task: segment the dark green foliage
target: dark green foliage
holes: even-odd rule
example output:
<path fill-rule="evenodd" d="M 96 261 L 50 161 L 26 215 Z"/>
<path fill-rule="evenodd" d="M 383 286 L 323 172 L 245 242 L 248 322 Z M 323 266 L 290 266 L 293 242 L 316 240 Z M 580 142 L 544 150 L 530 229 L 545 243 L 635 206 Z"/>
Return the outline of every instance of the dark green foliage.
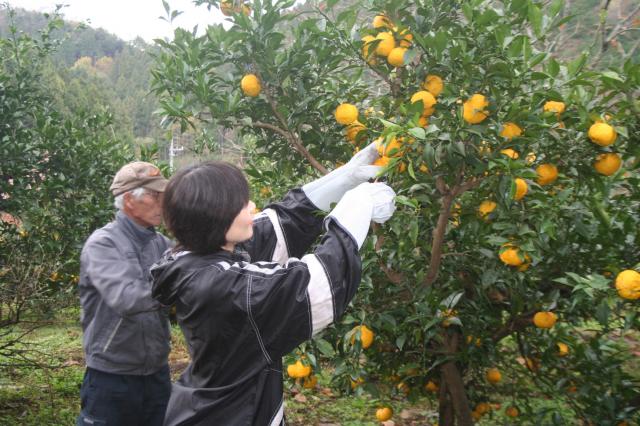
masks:
<path fill-rule="evenodd" d="M 62 24 L 58 17 L 53 17 L 37 38 L 19 34 L 13 26 L 8 38 L 0 38 L 0 158 L 0 209 L 3 213 L 3 220 L 0 224 L 0 322 L 0 356 L 17 355 L 16 362 L 29 363 L 29 358 L 14 349 L 21 339 L 13 337 L 12 327 L 20 323 L 24 314 L 38 312 L 45 314 L 60 306 L 67 299 L 64 294 L 73 293 L 77 281 L 79 249 L 91 231 L 109 220 L 114 213 L 108 187 L 115 170 L 132 157 L 129 148 L 114 136 L 113 116 L 105 111 L 86 111 L 81 105 L 67 113 L 61 111 L 51 95 L 56 93 L 45 78 L 45 66 L 52 51 L 49 34 Z"/>

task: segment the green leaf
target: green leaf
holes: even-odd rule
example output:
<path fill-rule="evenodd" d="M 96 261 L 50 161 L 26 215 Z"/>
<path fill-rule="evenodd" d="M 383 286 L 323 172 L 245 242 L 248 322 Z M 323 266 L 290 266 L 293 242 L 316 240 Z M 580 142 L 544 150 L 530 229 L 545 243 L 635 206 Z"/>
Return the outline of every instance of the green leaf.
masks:
<path fill-rule="evenodd" d="M 619 74 L 613 71 L 606 71 L 602 72 L 602 78 L 605 79 L 616 81 L 622 83 L 626 82 L 625 81 Z"/>
<path fill-rule="evenodd" d="M 462 10 L 465 17 L 469 22 L 473 21 L 473 8 L 470 3 L 464 3 L 462 6 Z"/>
<path fill-rule="evenodd" d="M 424 129 L 419 127 L 416 127 L 409 129 L 408 133 L 415 137 L 415 138 L 423 140 L 426 138 L 426 133 Z"/>
<path fill-rule="evenodd" d="M 445 308 L 450 309 L 456 306 L 460 300 L 464 292 L 458 292 L 450 295 L 439 304 Z"/>
<path fill-rule="evenodd" d="M 558 14 L 561 10 L 564 4 L 564 0 L 554 0 L 550 6 L 549 9 L 549 14 L 551 18 L 553 18 L 558 15 Z"/>
<path fill-rule="evenodd" d="M 449 39 L 447 32 L 443 30 L 439 30 L 436 34 L 433 40 L 433 45 L 439 55 L 440 54 L 442 53 L 446 47 L 448 42 L 448 37 Z"/>
<path fill-rule="evenodd" d="M 558 62 L 552 57 L 548 61 L 545 66 L 545 71 L 551 76 L 555 78 L 558 74 L 560 70 L 560 66 Z"/>
<path fill-rule="evenodd" d="M 532 26 L 537 37 L 540 37 L 542 34 L 542 29 L 543 31 L 542 25 L 543 15 L 541 9 L 534 3 L 530 1 L 528 8 L 528 19 Z"/>
<path fill-rule="evenodd" d="M 411 208 L 412 209 L 416 209 L 418 204 L 415 200 L 416 199 L 409 199 L 408 197 L 401 195 L 397 195 L 395 199 L 396 203 L 404 205 Z"/>
<path fill-rule="evenodd" d="M 407 338 L 406 334 L 401 334 L 401 335 L 397 337 L 395 343 L 399 350 L 402 350 L 407 339 Z"/>
<path fill-rule="evenodd" d="M 328 357 L 332 357 L 335 355 L 335 351 L 333 347 L 330 343 L 325 340 L 321 338 L 317 338 L 319 339 L 314 339 L 315 344 L 323 355 Z"/>
<path fill-rule="evenodd" d="M 610 308 L 604 299 L 598 306 L 596 310 L 595 317 L 602 326 L 606 329 L 608 329 L 609 325 Z"/>
<path fill-rule="evenodd" d="M 584 53 L 581 56 L 574 60 L 569 62 L 567 66 L 569 76 L 573 77 L 574 76 L 580 71 L 581 71 L 585 64 L 586 64 L 588 54 Z"/>

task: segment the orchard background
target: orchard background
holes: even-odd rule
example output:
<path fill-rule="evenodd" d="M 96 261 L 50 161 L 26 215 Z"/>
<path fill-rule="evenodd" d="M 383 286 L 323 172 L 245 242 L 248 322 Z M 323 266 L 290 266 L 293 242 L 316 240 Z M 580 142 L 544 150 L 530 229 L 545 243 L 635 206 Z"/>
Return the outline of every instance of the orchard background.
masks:
<path fill-rule="evenodd" d="M 638 308 L 640 296 L 640 194 L 638 168 L 640 152 L 640 8 L 632 2 L 603 2 L 579 23 L 572 14 L 576 2 L 520 0 L 451 0 L 336 2 L 253 1 L 244 3 L 197 0 L 204 10 L 220 11 L 228 17 L 225 24 L 207 27 L 205 35 L 178 29 L 173 40 L 156 40 L 151 88 L 158 98 L 164 128 L 193 135 L 193 155 L 219 158 L 221 130 L 242 150 L 234 159 L 250 177 L 254 199 L 260 208 L 293 188 L 345 163 L 360 148 L 376 141 L 384 170 L 379 177 L 396 189 L 398 210 L 390 222 L 375 228 L 362 249 L 364 276 L 353 306 L 339 324 L 287 356 L 288 394 L 294 395 L 293 406 L 315 395 L 339 395 L 365 402 L 369 421 L 404 422 L 399 413 L 406 403 L 432 413 L 416 424 L 540 424 L 631 425 L 640 421 L 640 342 Z M 15 170 L 1 174 L 15 184 L 47 152 L 61 152 L 54 175 L 59 185 L 71 198 L 87 201 L 74 211 L 58 210 L 55 218 L 81 222 L 49 226 L 51 203 L 62 203 L 59 191 L 29 199 L 4 190 L 16 204 L 2 204 L 14 219 L 5 221 L 3 251 L 3 288 L 22 288 L 25 279 L 9 279 L 32 264 L 33 247 L 60 246 L 53 233 L 68 225 L 69 251 L 56 256 L 69 261 L 46 268 L 47 249 L 31 282 L 40 292 L 46 276 L 46 302 L 61 292 L 49 289 L 63 276 L 73 281 L 78 259 L 71 256 L 90 230 L 109 219 L 107 182 L 119 163 L 134 156 L 152 155 L 147 151 L 136 152 L 127 145 L 91 146 L 102 139 L 84 134 L 109 128 L 108 116 L 88 126 L 55 121 L 55 113 L 39 107 L 16 135 L 8 131 L 14 125 L 2 123 L 3 149 Z M 62 129 L 76 136 L 77 145 L 103 157 L 78 156 L 87 166 L 71 166 L 64 154 L 77 148 L 58 145 Z M 33 160 L 7 149 L 26 146 L 36 140 Z M 71 191 L 64 182 L 71 170 L 84 172 L 70 179 L 88 183 Z M 570 40 L 583 34 L 592 35 L 579 51 Z M 14 350 L 23 350 L 15 329 L 10 329 Z M 25 113 L 0 114 L 9 124 Z M 166 2 L 167 21 L 178 15 Z M 22 46 L 37 53 L 49 45 Z M 20 87 L 8 71 L 4 81 Z M 24 139 L 24 146 L 4 143 Z M 73 286 L 60 286 L 72 296 Z"/>

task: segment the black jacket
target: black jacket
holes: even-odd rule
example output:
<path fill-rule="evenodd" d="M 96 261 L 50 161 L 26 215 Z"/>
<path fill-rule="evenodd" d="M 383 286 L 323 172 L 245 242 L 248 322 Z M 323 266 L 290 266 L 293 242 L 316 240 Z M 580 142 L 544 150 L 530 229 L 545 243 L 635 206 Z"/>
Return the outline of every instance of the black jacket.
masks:
<path fill-rule="evenodd" d="M 304 256 L 321 231 L 323 221 L 317 214 L 317 209 L 299 189 L 290 192 L 282 202 L 271 205 L 254 219 L 254 237 L 243 245 L 245 255 L 223 251 L 204 256 L 186 252 L 170 253 L 151 271 L 154 278 L 153 296 L 163 304 L 176 306 L 178 320 L 186 339 L 192 362 L 174 386 L 164 425 L 284 425 L 283 404 L 282 357 L 341 316 L 355 293 L 361 277 L 361 265 L 357 247 L 351 236 L 330 218 L 324 222 L 325 232 L 316 249 Z"/>

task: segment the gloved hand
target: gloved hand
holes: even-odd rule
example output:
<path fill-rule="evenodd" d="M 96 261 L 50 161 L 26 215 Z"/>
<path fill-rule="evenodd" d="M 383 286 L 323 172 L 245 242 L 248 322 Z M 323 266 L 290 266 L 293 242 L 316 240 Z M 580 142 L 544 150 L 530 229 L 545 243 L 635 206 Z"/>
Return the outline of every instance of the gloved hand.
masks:
<path fill-rule="evenodd" d="M 315 206 L 324 211 L 329 211 L 331 204 L 340 200 L 346 191 L 355 187 L 359 184 L 365 182 L 374 177 L 379 173 L 381 167 L 371 165 L 379 156 L 374 142 L 357 153 L 348 163 L 341 167 L 316 180 L 304 185 L 302 189 Z"/>
<path fill-rule="evenodd" d="M 365 182 L 346 192 L 342 198 L 328 216 L 328 220 L 334 219 L 347 231 L 349 232 L 356 242 L 360 249 L 366 237 L 370 223 L 372 220 L 378 223 L 383 223 L 389 219 L 393 214 L 395 210 L 395 192 L 387 185 L 383 183 L 371 183 Z"/>

